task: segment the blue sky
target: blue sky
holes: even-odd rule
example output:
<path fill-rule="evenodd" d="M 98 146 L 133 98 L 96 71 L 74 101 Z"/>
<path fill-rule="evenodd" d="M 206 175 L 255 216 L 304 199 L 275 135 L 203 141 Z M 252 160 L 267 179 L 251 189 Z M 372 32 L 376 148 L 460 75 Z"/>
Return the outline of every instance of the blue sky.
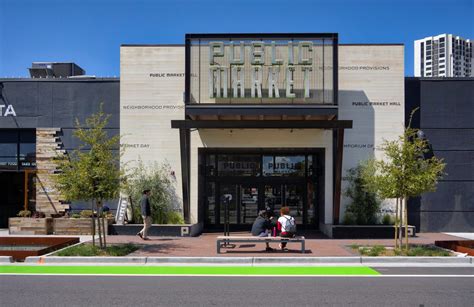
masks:
<path fill-rule="evenodd" d="M 120 44 L 141 44 L 184 43 L 184 33 L 265 32 L 338 32 L 341 43 L 405 43 L 405 75 L 413 75 L 413 40 L 442 33 L 450 33 L 474 39 L 474 0 L 468 0 L 409 0 L 331 0 L 322 1 L 274 0 L 233 1 L 219 0 L 182 0 L 168 1 L 136 0 L 0 0 L 0 77 L 28 76 L 27 68 L 34 61 L 74 61 L 85 69 L 87 73 L 99 76 L 116 76 L 120 75 L 119 50 Z"/>

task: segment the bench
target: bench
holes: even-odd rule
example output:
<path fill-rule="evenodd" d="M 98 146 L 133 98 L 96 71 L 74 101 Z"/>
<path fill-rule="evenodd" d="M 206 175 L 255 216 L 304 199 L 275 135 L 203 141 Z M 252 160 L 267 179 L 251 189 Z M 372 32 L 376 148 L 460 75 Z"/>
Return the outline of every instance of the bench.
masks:
<path fill-rule="evenodd" d="M 220 251 L 222 243 L 227 243 L 225 244 L 232 243 L 279 243 L 283 242 L 290 243 L 301 243 L 301 253 L 305 253 L 305 236 L 297 236 L 293 238 L 277 237 L 267 237 L 245 236 L 217 236 L 217 254 L 220 254 Z"/>

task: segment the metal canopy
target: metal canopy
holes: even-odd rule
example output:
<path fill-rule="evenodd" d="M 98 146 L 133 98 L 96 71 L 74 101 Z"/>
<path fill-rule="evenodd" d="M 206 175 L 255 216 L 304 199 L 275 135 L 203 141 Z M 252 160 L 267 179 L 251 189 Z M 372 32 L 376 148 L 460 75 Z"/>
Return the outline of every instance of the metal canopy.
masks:
<path fill-rule="evenodd" d="M 200 128 L 203 129 L 280 129 L 348 129 L 352 128 L 352 120 L 310 120 L 306 121 L 298 120 L 246 120 L 244 121 L 240 120 L 171 120 L 171 128 L 186 129 Z"/>
<path fill-rule="evenodd" d="M 266 116 L 270 115 L 275 116 L 337 116 L 338 112 L 338 107 L 334 105 L 329 105 L 325 106 L 317 105 L 312 106 L 304 105 L 233 105 L 198 104 L 194 105 L 187 105 L 185 109 L 185 116 L 200 116 L 204 115 L 209 116 L 225 116 L 230 115 L 253 116 L 259 116 L 261 115 Z"/>

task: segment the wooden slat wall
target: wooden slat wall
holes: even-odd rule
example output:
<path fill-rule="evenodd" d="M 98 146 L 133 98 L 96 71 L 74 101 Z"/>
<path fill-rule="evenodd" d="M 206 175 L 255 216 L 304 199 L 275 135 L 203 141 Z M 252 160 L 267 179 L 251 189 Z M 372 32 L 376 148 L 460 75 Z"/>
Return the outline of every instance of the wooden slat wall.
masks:
<path fill-rule="evenodd" d="M 59 155 L 66 155 L 65 151 L 61 149 L 61 140 L 58 134 L 60 132 L 60 128 L 38 128 L 36 131 L 36 162 L 37 166 L 36 187 L 36 211 L 44 212 L 48 217 L 52 214 L 63 212 L 69 205 L 61 203 L 61 196 L 59 192 L 55 187 L 53 177 L 57 169 L 57 165 L 53 159 Z"/>

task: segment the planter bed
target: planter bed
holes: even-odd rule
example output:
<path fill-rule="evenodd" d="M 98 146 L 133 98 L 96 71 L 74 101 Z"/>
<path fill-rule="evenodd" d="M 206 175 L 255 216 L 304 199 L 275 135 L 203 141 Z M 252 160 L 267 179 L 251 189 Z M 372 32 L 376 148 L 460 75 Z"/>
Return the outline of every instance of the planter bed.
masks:
<path fill-rule="evenodd" d="M 180 237 L 197 236 L 201 234 L 202 230 L 202 224 L 181 224 L 177 225 L 171 224 L 153 224 L 149 230 L 149 236 L 169 236 Z M 115 224 L 109 226 L 109 234 L 114 235 L 135 235 L 143 228 L 143 224 L 135 224 L 119 225 Z"/>
<path fill-rule="evenodd" d="M 53 233 L 53 218 L 32 218 L 14 217 L 9 219 L 9 234 L 28 235 L 47 235 Z"/>
<path fill-rule="evenodd" d="M 394 225 L 332 225 L 332 238 L 337 239 L 385 239 L 394 238 Z M 416 237 L 416 227 L 408 225 L 408 230 L 409 236 Z M 404 229 L 403 232 L 404 235 Z"/>
<path fill-rule="evenodd" d="M 92 222 L 91 218 L 57 218 L 53 220 L 53 229 L 54 229 L 53 233 L 56 235 L 92 235 Z M 113 223 L 113 219 L 107 219 L 107 224 L 110 225 Z M 96 226 L 96 234 L 97 232 L 97 224 Z"/>
<path fill-rule="evenodd" d="M 46 254 L 73 244 L 79 243 L 79 238 L 44 237 L 0 237 L 0 255 L 5 256 L 12 256 L 15 261 L 22 261 L 29 256 L 38 256 Z"/>
<path fill-rule="evenodd" d="M 435 241 L 435 245 L 439 247 L 455 251 L 461 253 L 465 253 L 471 256 L 474 256 L 474 240 L 454 240 L 450 241 Z"/>

